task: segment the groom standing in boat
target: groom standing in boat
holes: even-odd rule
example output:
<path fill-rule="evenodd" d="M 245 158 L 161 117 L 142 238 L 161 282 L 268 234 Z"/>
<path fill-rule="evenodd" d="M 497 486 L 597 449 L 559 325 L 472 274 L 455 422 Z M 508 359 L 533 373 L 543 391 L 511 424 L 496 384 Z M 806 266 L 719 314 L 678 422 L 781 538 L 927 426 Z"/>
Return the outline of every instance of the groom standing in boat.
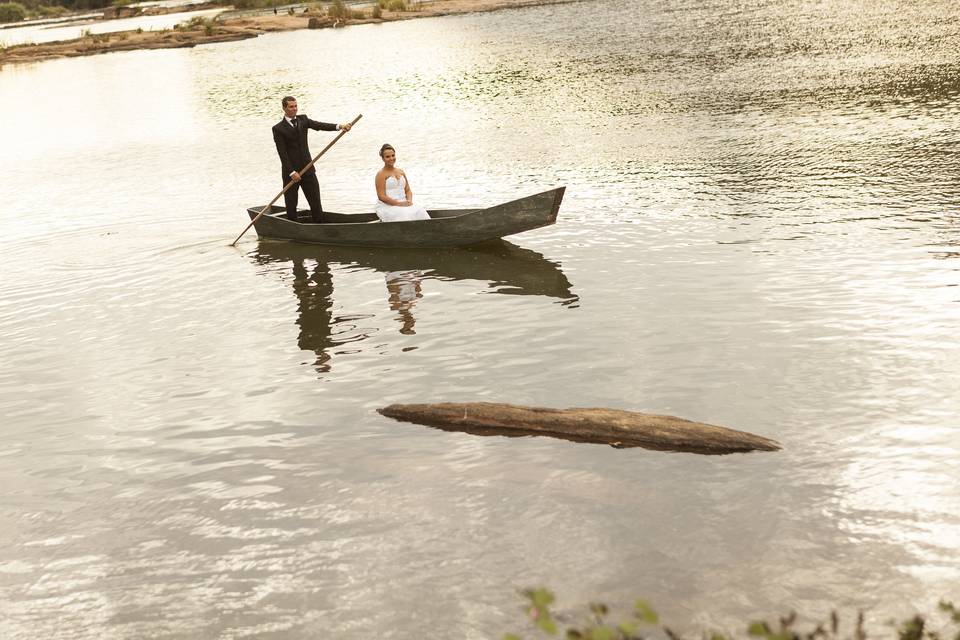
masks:
<path fill-rule="evenodd" d="M 322 208 L 318 180 L 313 166 L 302 175 L 298 172 L 312 160 L 308 145 L 307 134 L 308 129 L 331 131 L 340 130 L 350 131 L 351 123 L 335 124 L 314 121 L 303 115 L 298 115 L 298 107 L 296 99 L 290 95 L 282 98 L 283 119 L 272 128 L 273 136 L 282 165 L 282 177 L 284 186 L 291 180 L 299 183 L 283 193 L 288 217 L 296 222 L 297 218 L 298 191 L 302 189 L 310 207 L 311 217 L 314 223 L 322 223 Z"/>

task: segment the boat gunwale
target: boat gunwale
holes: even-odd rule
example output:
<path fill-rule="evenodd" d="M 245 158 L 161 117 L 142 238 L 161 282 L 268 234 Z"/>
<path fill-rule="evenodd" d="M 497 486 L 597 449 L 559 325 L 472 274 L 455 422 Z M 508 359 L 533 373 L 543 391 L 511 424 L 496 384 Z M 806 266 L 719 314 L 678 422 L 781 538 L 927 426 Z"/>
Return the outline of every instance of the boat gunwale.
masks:
<path fill-rule="evenodd" d="M 325 222 L 319 223 L 325 227 L 340 225 L 364 225 L 374 223 L 386 224 L 403 222 L 407 223 L 412 222 L 424 223 L 448 220 L 458 220 L 471 215 L 485 212 L 496 207 L 505 206 L 550 193 L 556 193 L 550 216 L 551 221 L 548 225 L 555 222 L 566 186 L 561 186 L 541 192 L 483 208 L 467 209 L 434 209 L 434 211 L 444 212 L 457 211 L 462 213 L 453 215 L 417 220 L 383 221 L 378 219 L 359 222 Z M 317 223 L 295 221 L 288 218 L 284 207 L 275 204 L 270 206 L 272 211 L 263 214 L 276 220 L 295 225 L 309 227 L 316 225 Z M 342 216 L 376 216 L 376 212 L 366 212 L 351 214 L 328 211 L 324 213 Z M 264 206 L 247 207 L 248 214 L 258 215 Z"/>

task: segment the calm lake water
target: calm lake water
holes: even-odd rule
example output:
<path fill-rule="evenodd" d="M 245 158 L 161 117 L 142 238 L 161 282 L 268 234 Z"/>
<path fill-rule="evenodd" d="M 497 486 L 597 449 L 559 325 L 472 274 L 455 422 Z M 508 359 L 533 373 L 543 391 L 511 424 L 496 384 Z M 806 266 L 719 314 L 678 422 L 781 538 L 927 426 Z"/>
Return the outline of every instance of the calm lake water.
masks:
<path fill-rule="evenodd" d="M 950 1 L 598 0 L 334 30 L 292 32 L 194 49 L 134 52 L 5 67 L 0 72 L 0 233 L 5 241 L 0 263 L 0 636 L 7 638 L 493 638 L 525 628 L 517 588 L 550 585 L 569 616 L 594 599 L 623 608 L 642 596 L 678 631 L 741 630 L 746 620 L 796 609 L 811 617 L 863 608 L 874 625 L 960 595 L 960 154 L 960 22 Z M 315 248 L 258 240 L 251 230 L 236 247 L 227 246 L 248 222 L 244 208 L 265 203 L 281 188 L 270 130 L 286 92 L 315 120 L 363 120 L 320 161 L 325 208 L 349 212 L 371 210 L 380 143 L 394 144 L 419 200 L 436 208 L 485 206 L 566 184 L 559 223 L 487 249 L 413 253 Z M 390 402 L 493 401 L 552 407 L 599 406 L 669 414 L 754 432 L 783 442 L 782 452 L 711 456 L 604 447 L 542 438 L 479 437 L 391 421 L 375 412 Z M 312 133 L 315 153 L 334 135 Z"/>

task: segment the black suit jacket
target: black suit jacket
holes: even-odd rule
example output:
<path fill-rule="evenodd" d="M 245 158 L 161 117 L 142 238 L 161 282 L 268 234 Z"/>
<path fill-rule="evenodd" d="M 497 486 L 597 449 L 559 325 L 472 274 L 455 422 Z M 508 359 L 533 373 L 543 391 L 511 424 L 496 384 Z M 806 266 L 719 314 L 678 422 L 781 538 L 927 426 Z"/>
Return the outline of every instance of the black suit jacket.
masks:
<path fill-rule="evenodd" d="M 290 125 L 285 118 L 272 127 L 273 136 L 282 165 L 283 176 L 287 178 L 292 171 L 301 171 L 312 159 L 308 145 L 307 136 L 308 129 L 332 131 L 337 130 L 336 124 L 313 121 L 305 115 L 297 115 L 297 128 Z M 311 167 L 307 174 L 313 173 L 315 169 Z"/>

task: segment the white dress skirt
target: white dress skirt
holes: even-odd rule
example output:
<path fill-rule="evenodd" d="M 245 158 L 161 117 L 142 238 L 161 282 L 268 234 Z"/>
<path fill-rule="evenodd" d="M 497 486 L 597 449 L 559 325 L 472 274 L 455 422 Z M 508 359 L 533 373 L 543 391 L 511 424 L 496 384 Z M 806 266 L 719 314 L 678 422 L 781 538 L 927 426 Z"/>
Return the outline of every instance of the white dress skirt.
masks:
<path fill-rule="evenodd" d="M 429 215 L 423 206 L 416 204 L 409 206 L 394 206 L 386 204 L 378 199 L 375 204 L 375 213 L 382 222 L 389 222 L 430 219 Z M 398 179 L 393 176 L 388 176 L 385 183 L 385 190 L 388 197 L 398 201 L 406 201 L 406 181 L 403 175 Z"/>

